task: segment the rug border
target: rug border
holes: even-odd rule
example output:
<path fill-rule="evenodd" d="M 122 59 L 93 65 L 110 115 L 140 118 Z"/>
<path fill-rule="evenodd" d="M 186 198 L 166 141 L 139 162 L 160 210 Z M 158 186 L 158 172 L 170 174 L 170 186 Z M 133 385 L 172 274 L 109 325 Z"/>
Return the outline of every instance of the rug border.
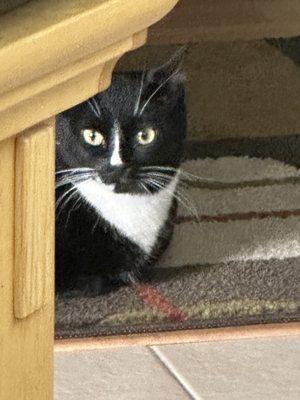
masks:
<path fill-rule="evenodd" d="M 267 337 L 294 336 L 300 335 L 300 322 L 290 322 L 288 323 L 283 323 L 265 324 L 215 328 L 171 331 L 163 332 L 145 333 L 87 338 L 61 339 L 55 340 L 54 349 L 55 353 L 66 352 L 96 350 L 101 349 L 116 348 L 135 345 L 140 345 L 147 346 L 183 343 L 206 342 L 247 339 Z"/>

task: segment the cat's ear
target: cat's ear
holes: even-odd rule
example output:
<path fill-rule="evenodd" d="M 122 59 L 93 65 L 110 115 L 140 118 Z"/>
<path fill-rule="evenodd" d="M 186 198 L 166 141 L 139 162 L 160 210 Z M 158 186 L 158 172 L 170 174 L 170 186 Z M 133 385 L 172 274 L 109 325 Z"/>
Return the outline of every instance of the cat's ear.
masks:
<path fill-rule="evenodd" d="M 186 46 L 179 49 L 171 58 L 168 62 L 157 68 L 149 70 L 146 75 L 145 84 L 145 88 L 149 96 L 156 91 L 155 96 L 157 100 L 163 100 L 164 98 L 177 92 L 177 91 L 181 86 L 185 79 L 185 75 L 182 69 L 183 60 L 187 50 Z"/>

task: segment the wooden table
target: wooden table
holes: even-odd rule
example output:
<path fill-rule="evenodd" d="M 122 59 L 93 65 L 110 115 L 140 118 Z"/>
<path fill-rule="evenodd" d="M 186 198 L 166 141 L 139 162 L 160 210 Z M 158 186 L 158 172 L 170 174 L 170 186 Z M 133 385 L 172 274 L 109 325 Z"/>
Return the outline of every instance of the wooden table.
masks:
<path fill-rule="evenodd" d="M 53 398 L 54 276 L 54 195 L 55 115 L 105 89 L 109 85 L 112 71 L 119 57 L 126 52 L 144 44 L 149 26 L 164 16 L 176 4 L 176 0 L 34 0 L 0 17 L 0 305 L 0 400 L 44 400 Z"/>

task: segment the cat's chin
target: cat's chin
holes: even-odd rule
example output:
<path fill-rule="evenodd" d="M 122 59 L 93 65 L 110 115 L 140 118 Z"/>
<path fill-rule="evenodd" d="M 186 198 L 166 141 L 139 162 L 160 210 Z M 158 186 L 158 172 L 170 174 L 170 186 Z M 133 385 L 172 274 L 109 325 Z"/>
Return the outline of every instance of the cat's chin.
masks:
<path fill-rule="evenodd" d="M 134 182 L 135 183 L 129 183 L 131 182 L 127 183 L 116 183 L 114 186 L 114 190 L 113 190 L 116 194 L 120 194 L 139 195 L 144 195 L 151 194 L 146 188 L 141 186 Z"/>
<path fill-rule="evenodd" d="M 126 182 L 122 182 L 110 183 L 105 182 L 99 177 L 97 177 L 92 180 L 97 183 L 97 186 L 100 191 L 104 191 L 107 193 L 125 194 L 132 195 L 149 195 L 154 194 L 150 187 L 149 190 L 145 185 L 141 185 L 138 181 L 134 180 Z M 81 182 L 76 185 L 79 189 L 88 186 L 88 181 L 85 182 Z"/>

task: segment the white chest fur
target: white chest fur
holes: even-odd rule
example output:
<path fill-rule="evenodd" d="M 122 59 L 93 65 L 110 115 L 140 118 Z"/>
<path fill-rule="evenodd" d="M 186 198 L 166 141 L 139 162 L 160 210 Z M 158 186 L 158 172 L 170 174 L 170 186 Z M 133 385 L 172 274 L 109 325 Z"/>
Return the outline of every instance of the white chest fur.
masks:
<path fill-rule="evenodd" d="M 134 195 L 119 193 L 114 193 L 114 185 L 106 185 L 99 181 L 91 180 L 75 184 L 82 196 L 88 201 L 104 219 L 117 229 L 120 233 L 128 238 L 142 248 L 145 252 L 150 253 L 159 233 L 160 229 L 167 220 L 175 189 L 178 181 L 177 175 L 169 184 L 166 188 L 152 195 L 140 194 Z"/>

